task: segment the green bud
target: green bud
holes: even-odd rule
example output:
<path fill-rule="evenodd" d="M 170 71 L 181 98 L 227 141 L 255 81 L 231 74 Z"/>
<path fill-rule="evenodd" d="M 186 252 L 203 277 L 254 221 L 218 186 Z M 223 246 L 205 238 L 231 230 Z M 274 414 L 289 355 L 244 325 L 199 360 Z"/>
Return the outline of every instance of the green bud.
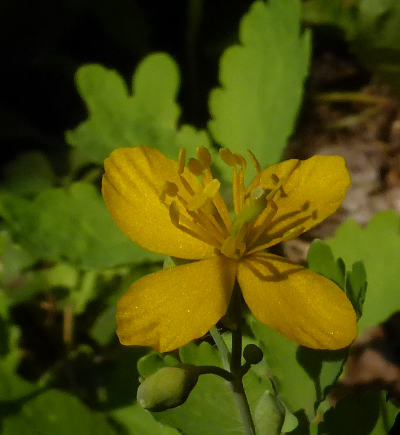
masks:
<path fill-rule="evenodd" d="M 254 415 L 255 425 L 258 433 L 261 434 L 276 435 L 281 434 L 285 418 L 285 409 L 277 397 L 266 390 L 260 398 L 255 410 Z"/>
<path fill-rule="evenodd" d="M 167 409 L 176 407 L 184 403 L 197 382 L 199 374 L 197 367 L 192 365 L 182 365 L 173 367 L 164 367 L 160 369 L 152 375 L 146 378 L 140 385 L 137 392 L 137 400 L 140 406 L 151 411 L 162 411 Z"/>
<path fill-rule="evenodd" d="M 263 358 L 263 353 L 261 349 L 257 346 L 254 344 L 248 344 L 245 348 L 244 347 L 243 356 L 247 363 L 252 364 L 256 364 L 260 362 Z"/>

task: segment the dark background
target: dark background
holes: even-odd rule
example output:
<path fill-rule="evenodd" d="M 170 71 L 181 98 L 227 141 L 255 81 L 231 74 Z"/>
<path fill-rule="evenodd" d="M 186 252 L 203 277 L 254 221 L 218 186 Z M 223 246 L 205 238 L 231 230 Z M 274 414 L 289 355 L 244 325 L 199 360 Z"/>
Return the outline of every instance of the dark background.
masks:
<path fill-rule="evenodd" d="M 218 60 L 224 49 L 237 40 L 238 21 L 252 2 L 248 0 L 235 2 L 194 0 L 173 2 L 136 0 L 80 0 L 54 1 L 2 0 L 0 8 L 0 38 L 1 44 L 0 139 L 3 163 L 22 151 L 31 150 L 43 150 L 53 160 L 61 160 L 68 147 L 64 140 L 64 131 L 75 127 L 87 117 L 85 107 L 75 88 L 74 73 L 82 64 L 96 62 L 117 70 L 130 82 L 135 67 L 144 56 L 153 51 L 165 51 L 172 55 L 179 64 L 183 80 L 178 100 L 183 108 L 182 120 L 203 127 L 208 117 L 207 98 L 209 90 L 218 83 Z"/>

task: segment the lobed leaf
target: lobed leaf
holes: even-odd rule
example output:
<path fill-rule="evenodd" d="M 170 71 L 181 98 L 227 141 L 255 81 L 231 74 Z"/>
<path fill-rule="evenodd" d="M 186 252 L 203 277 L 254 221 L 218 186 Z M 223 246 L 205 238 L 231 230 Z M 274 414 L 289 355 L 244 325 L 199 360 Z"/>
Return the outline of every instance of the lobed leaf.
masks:
<path fill-rule="evenodd" d="M 75 183 L 67 188 L 54 188 L 43 191 L 31 201 L 12 194 L 5 195 L 2 199 L 1 212 L 3 217 L 19 240 L 22 246 L 38 259 L 42 259 L 55 261 L 64 260 L 82 268 L 103 268 L 161 258 L 160 256 L 148 252 L 131 242 L 119 229 L 110 216 L 99 193 L 93 185 L 85 183 Z"/>
<path fill-rule="evenodd" d="M 398 266 L 398 257 L 400 250 L 400 216 L 394 211 L 384 211 L 376 214 L 366 227 L 362 228 L 352 220 L 346 222 L 339 227 L 334 237 L 327 240 L 327 244 L 332 249 L 334 256 L 343 258 L 346 264 L 352 264 L 361 260 L 364 264 L 368 277 L 368 289 L 362 311 L 362 316 L 359 322 L 359 333 L 384 321 L 400 308 L 400 294 L 398 290 L 398 284 L 400 280 L 400 270 Z"/>
<path fill-rule="evenodd" d="M 221 87 L 213 90 L 210 95 L 209 105 L 212 119 L 209 123 L 209 128 L 216 141 L 235 152 L 244 153 L 249 147 L 259 159 L 263 167 L 277 162 L 281 157 L 288 138 L 292 132 L 302 97 L 303 83 L 307 74 L 310 54 L 310 32 L 300 33 L 300 2 L 296 0 L 272 0 L 267 3 L 260 1 L 254 2 L 249 11 L 241 18 L 239 34 L 240 44 L 227 48 L 221 59 L 219 76 Z"/>
<path fill-rule="evenodd" d="M 96 64 L 82 66 L 78 71 L 76 77 L 77 86 L 80 94 L 86 103 L 88 111 L 88 119 L 76 128 L 66 133 L 66 141 L 82 153 L 80 160 L 102 164 L 105 158 L 115 149 L 119 147 L 150 146 L 155 147 L 168 156 L 176 158 L 180 147 L 209 146 L 208 135 L 203 131 L 198 131 L 190 126 L 177 127 L 180 109 L 176 101 L 180 78 L 178 68 L 172 57 L 164 53 L 153 53 L 143 59 L 134 73 L 131 91 L 127 86 L 124 80 L 117 72 Z"/>

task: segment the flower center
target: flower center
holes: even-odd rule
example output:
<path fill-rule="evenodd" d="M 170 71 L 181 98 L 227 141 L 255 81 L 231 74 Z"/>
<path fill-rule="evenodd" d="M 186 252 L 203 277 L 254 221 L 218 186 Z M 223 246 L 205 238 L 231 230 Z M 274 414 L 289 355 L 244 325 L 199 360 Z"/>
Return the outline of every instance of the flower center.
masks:
<path fill-rule="evenodd" d="M 213 246 L 218 250 L 229 233 L 232 224 L 227 207 L 220 194 L 220 182 L 213 177 L 210 169 L 211 161 L 211 156 L 207 148 L 201 147 L 197 149 L 197 159 L 191 159 L 186 163 L 186 152 L 183 148 L 179 155 L 177 168 L 179 184 L 167 181 L 160 195 L 160 200 L 168 207 L 171 221 L 178 229 L 204 242 Z"/>
<path fill-rule="evenodd" d="M 261 166 L 254 155 L 249 151 L 250 158 L 259 174 L 246 190 L 244 183 L 244 174 L 247 164 L 243 157 L 223 148 L 219 152 L 222 161 L 232 168 L 233 199 L 234 217 L 230 217 L 227 206 L 220 193 L 220 182 L 212 176 L 210 167 L 211 163 L 211 156 L 207 148 L 201 147 L 196 150 L 197 158 L 186 161 L 186 152 L 183 148 L 179 155 L 177 167 L 178 182 L 166 181 L 160 196 L 161 201 L 168 207 L 171 221 L 174 226 L 188 234 L 214 247 L 216 251 L 230 258 L 237 259 L 265 249 L 269 246 L 269 241 L 265 237 L 275 224 L 274 218 L 278 210 L 274 199 L 276 195 L 287 196 L 283 188 L 283 184 L 293 171 L 297 165 L 282 179 L 272 172 L 267 188 L 260 185 Z M 286 235 L 296 236 L 292 231 L 302 232 L 305 228 L 298 226 L 284 231 Z M 271 240 L 281 235 L 271 233 Z"/>

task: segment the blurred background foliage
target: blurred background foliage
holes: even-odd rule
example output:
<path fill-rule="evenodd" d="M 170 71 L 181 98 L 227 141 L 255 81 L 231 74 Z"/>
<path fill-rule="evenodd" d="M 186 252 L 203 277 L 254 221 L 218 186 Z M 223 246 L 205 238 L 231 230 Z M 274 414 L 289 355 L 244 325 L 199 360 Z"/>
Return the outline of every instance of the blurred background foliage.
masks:
<path fill-rule="evenodd" d="M 398 410 L 386 397 L 399 399 L 399 329 L 395 314 L 400 305 L 399 272 L 400 117 L 398 99 L 400 88 L 400 2 L 396 0 L 283 0 L 230 2 L 195 0 L 155 4 L 140 0 L 37 2 L 3 0 L 0 9 L 2 52 L 0 116 L 0 139 L 3 152 L 0 193 L 0 433 L 8 435 L 99 434 L 212 434 L 244 434 L 231 394 L 223 380 L 204 375 L 184 406 L 152 415 L 135 404 L 138 381 L 163 366 L 179 362 L 222 365 L 210 337 L 165 357 L 143 348 L 123 348 L 116 339 L 114 314 L 117 300 L 135 279 L 162 268 L 163 257 L 143 250 L 123 236 L 107 212 L 100 194 L 103 159 L 119 146 L 153 145 L 174 159 L 182 145 L 192 154 L 199 145 L 207 146 L 215 156 L 218 145 L 244 154 L 250 147 L 265 167 L 285 157 L 307 157 L 317 152 L 344 155 L 354 183 L 341 213 L 308 236 L 280 248 L 289 258 L 307 263 L 311 269 L 333 280 L 347 292 L 360 318 L 360 333 L 380 327 L 372 347 L 385 371 L 398 373 L 393 380 L 372 372 L 366 365 L 368 383 L 346 378 L 341 382 L 352 394 L 330 388 L 342 371 L 347 352 L 319 352 L 300 348 L 247 315 L 245 342 L 259 344 L 267 356 L 246 375 L 246 389 L 261 432 L 304 434 L 388 434 Z M 277 393 L 283 415 L 277 427 L 268 427 L 268 391 Z M 215 159 L 215 170 L 229 185 L 230 173 Z M 229 332 L 223 333 L 229 347 Z"/>

